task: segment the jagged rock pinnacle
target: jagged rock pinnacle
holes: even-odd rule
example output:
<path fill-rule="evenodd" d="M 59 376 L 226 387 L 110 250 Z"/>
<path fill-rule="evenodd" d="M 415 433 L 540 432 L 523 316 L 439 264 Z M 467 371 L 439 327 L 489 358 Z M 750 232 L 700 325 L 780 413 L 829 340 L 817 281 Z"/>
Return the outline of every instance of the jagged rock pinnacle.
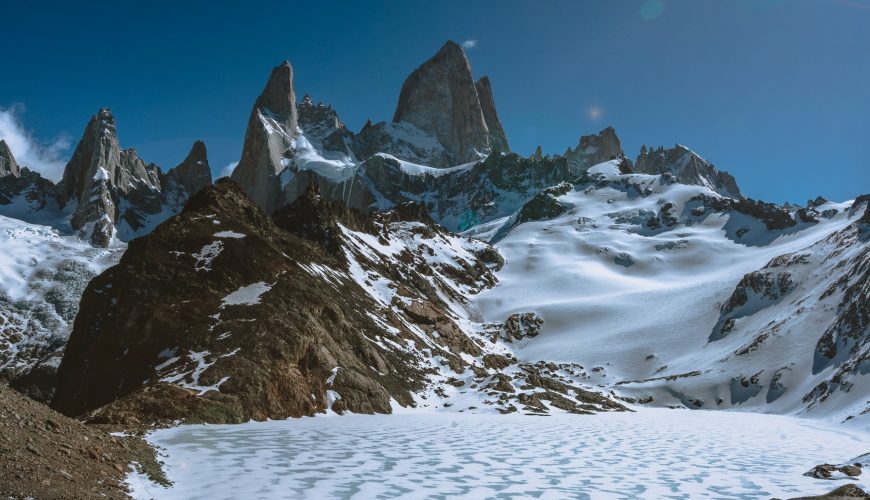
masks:
<path fill-rule="evenodd" d="M 509 153 L 510 149 L 507 138 L 497 113 L 490 83 L 488 76 L 483 76 L 475 84 L 484 117 L 490 136 L 490 142 L 493 151 L 505 153 Z"/>
<path fill-rule="evenodd" d="M 298 134 L 298 116 L 295 93 L 293 87 L 293 71 L 289 62 L 285 61 L 273 69 L 263 91 L 256 101 L 250 115 L 241 158 L 231 177 L 236 182 L 269 214 L 281 205 L 281 186 L 276 178 L 286 167 L 286 163 L 293 150 L 294 140 Z"/>
<path fill-rule="evenodd" d="M 4 140 L 0 140 L 0 178 L 9 175 L 16 177 L 20 177 L 21 173 L 20 168 L 15 159 L 7 144 Z"/>
<path fill-rule="evenodd" d="M 183 162 L 169 171 L 167 175 L 175 180 L 176 183 L 184 188 L 189 196 L 191 196 L 212 183 L 211 173 L 208 161 L 206 147 L 203 141 L 196 140 L 189 153 Z"/>
<path fill-rule="evenodd" d="M 421 130 L 436 137 L 448 152 L 454 164 L 475 160 L 492 149 L 490 135 L 473 78 L 470 65 L 462 48 L 453 41 L 448 41 L 436 54 L 411 73 L 403 84 L 393 121 L 411 123 Z"/>
<path fill-rule="evenodd" d="M 608 126 L 597 134 L 581 136 L 578 144 L 573 150 L 569 149 L 565 155 L 569 162 L 572 172 L 577 174 L 594 165 L 624 156 L 620 141 L 613 127 Z"/>
<path fill-rule="evenodd" d="M 284 117 L 288 118 L 288 126 L 294 130 L 296 125 L 296 99 L 293 84 L 293 71 L 292 67 L 288 61 L 284 61 L 278 66 L 273 69 L 263 91 L 255 104 L 255 108 L 268 110 L 272 113 Z"/>

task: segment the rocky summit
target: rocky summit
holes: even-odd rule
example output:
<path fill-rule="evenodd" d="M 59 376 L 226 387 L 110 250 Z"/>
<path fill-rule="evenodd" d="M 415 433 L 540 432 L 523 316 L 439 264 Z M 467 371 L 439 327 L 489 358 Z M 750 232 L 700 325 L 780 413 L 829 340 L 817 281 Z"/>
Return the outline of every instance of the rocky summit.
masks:
<path fill-rule="evenodd" d="M 648 149 L 644 144 L 636 160 L 634 168 L 638 173 L 655 174 L 669 173 L 684 183 L 706 186 L 723 195 L 735 198 L 742 198 L 741 194 L 734 177 L 726 172 L 719 171 L 710 163 L 686 147 L 678 144 L 668 150 L 661 146 L 656 149 Z"/>
<path fill-rule="evenodd" d="M 62 180 L 56 185 L 26 168 L 18 170 L 11 153 L 4 143 L 0 149 L 0 164 L 8 166 L 9 175 L 0 176 L 0 213 L 28 221 L 46 223 L 64 233 L 73 232 L 94 246 L 107 247 L 115 240 L 125 241 L 149 231 L 168 216 L 178 211 L 189 196 L 211 182 L 211 174 L 204 143 L 197 141 L 187 159 L 177 167 L 165 173 L 156 165 L 147 163 L 139 157 L 134 149 L 122 149 L 117 137 L 115 117 L 108 108 L 103 108 L 91 117 L 79 142 L 64 170 Z"/>
<path fill-rule="evenodd" d="M 448 153 L 449 163 L 444 165 L 431 165 L 444 167 L 478 160 L 493 150 L 487 121 L 484 115 L 484 107 L 478 94 L 478 87 L 485 92 L 486 112 L 493 121 L 493 128 L 497 129 L 496 136 L 502 148 L 508 145 L 497 116 L 488 79 L 481 81 L 479 87 L 473 80 L 470 64 L 462 48 L 456 42 L 448 41 L 435 55 L 410 74 L 403 85 L 392 122 L 412 124 L 420 130 L 435 137 Z"/>
<path fill-rule="evenodd" d="M 581 136 L 576 148 L 566 150 L 564 156 L 568 161 L 571 172 L 576 175 L 586 171 L 589 167 L 611 160 L 624 157 L 624 153 L 619 139 L 613 127 L 607 127 L 597 134 Z"/>
<path fill-rule="evenodd" d="M 293 84 L 293 71 L 289 62 L 285 61 L 273 69 L 263 91 L 255 102 L 249 119 L 240 160 L 232 174 L 232 178 L 247 191 L 252 198 L 269 213 L 286 203 L 281 195 L 282 181 L 278 176 L 285 170 L 293 156 L 295 140 L 298 133 L 298 123 L 297 106 Z"/>

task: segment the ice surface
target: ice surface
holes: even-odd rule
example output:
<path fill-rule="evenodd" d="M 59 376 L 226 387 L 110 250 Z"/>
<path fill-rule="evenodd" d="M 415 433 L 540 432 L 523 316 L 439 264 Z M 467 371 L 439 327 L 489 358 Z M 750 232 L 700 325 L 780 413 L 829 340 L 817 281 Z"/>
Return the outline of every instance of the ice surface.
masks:
<path fill-rule="evenodd" d="M 516 496 L 546 498 L 781 498 L 828 492 L 833 483 L 801 475 L 817 463 L 844 461 L 866 451 L 870 436 L 791 417 L 731 412 L 645 409 L 637 413 L 608 413 L 592 416 L 560 415 L 545 417 L 451 413 L 311 418 L 232 425 L 185 426 L 155 431 L 147 439 L 161 449 L 167 473 L 174 485 L 168 489 L 152 484 L 136 473 L 128 478 L 134 498 L 374 498 L 379 496 L 485 498 Z M 870 478 L 861 476 L 855 484 L 866 489 Z"/>

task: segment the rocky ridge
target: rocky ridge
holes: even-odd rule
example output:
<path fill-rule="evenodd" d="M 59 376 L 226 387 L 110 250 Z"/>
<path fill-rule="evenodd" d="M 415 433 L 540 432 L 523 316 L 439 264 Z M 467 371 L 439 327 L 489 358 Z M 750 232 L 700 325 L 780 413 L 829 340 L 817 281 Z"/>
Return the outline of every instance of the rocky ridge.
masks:
<path fill-rule="evenodd" d="M 63 178 L 57 185 L 26 169 L 21 169 L 19 175 L 10 174 L 0 177 L 0 213 L 30 222 L 45 223 L 65 233 L 74 232 L 94 246 L 107 247 L 116 239 L 126 241 L 148 231 L 171 214 L 178 211 L 185 200 L 196 190 L 212 182 L 204 144 L 198 140 L 185 162 L 165 174 L 154 164 L 146 164 L 133 149 L 122 149 L 117 138 L 115 120 L 110 110 L 105 108 L 98 111 L 90 120 L 70 160 L 64 169 Z"/>
<path fill-rule="evenodd" d="M 492 272 L 500 263 L 496 252 L 483 243 L 450 235 L 429 219 L 421 205 L 403 205 L 385 213 L 366 215 L 320 197 L 316 183 L 301 197 L 270 219 L 228 179 L 192 198 L 183 212 L 143 238 L 133 241 L 119 264 L 93 280 L 86 291 L 60 370 L 53 407 L 69 415 L 82 415 L 92 422 L 185 421 L 228 422 L 307 415 L 323 412 L 390 413 L 394 406 L 449 406 L 464 398 L 515 412 L 517 401 L 537 412 L 549 410 L 542 400 L 574 412 L 624 410 L 620 404 L 582 386 L 574 373 L 580 368 L 518 364 L 498 340 L 491 340 L 468 320 L 467 297 L 495 283 Z"/>
<path fill-rule="evenodd" d="M 687 184 L 695 184 L 705 186 L 724 196 L 738 199 L 742 196 L 733 176 L 723 171 L 719 171 L 710 163 L 686 147 L 678 144 L 668 150 L 661 146 L 655 149 L 643 146 L 635 162 L 634 169 L 637 173 L 656 174 L 670 173 L 680 182 Z"/>
<path fill-rule="evenodd" d="M 568 161 L 571 173 L 575 175 L 580 175 L 590 167 L 604 162 L 625 156 L 619 139 L 613 127 L 607 127 L 597 134 L 582 136 L 575 148 L 566 150 L 564 156 Z"/>

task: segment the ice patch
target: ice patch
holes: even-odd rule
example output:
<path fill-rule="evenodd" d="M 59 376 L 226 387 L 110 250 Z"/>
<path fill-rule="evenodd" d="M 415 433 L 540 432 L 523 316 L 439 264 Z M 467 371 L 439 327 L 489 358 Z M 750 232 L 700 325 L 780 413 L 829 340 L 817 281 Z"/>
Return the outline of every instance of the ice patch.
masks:
<path fill-rule="evenodd" d="M 259 282 L 244 286 L 226 296 L 222 300 L 222 307 L 230 305 L 252 305 L 260 303 L 260 297 L 271 289 L 272 285 L 265 282 Z"/>
<path fill-rule="evenodd" d="M 109 178 L 109 173 L 107 172 L 105 168 L 99 166 L 93 177 L 93 180 L 97 182 L 104 181 L 108 181 L 110 177 Z"/>
<path fill-rule="evenodd" d="M 191 370 L 181 370 L 181 367 L 176 368 L 169 374 L 159 379 L 163 382 L 169 383 L 195 391 L 200 395 L 204 394 L 211 391 L 217 391 L 221 385 L 229 379 L 229 377 L 224 377 L 214 384 L 206 386 L 200 385 L 200 378 L 203 372 L 213 365 L 214 361 L 210 362 L 206 361 L 206 357 L 210 354 L 207 350 L 198 352 L 188 351 L 188 358 L 197 365 Z M 181 358 L 171 358 L 154 369 L 158 372 L 177 362 Z"/>
<path fill-rule="evenodd" d="M 220 241 L 216 241 L 205 246 L 197 253 L 191 255 L 196 259 L 195 268 L 196 271 L 210 271 L 212 267 L 212 263 L 216 257 L 220 254 L 223 248 L 223 243 Z"/>
<path fill-rule="evenodd" d="M 247 235 L 230 230 L 225 231 L 221 231 L 214 234 L 215 237 L 220 238 L 225 238 L 242 239 Z"/>

